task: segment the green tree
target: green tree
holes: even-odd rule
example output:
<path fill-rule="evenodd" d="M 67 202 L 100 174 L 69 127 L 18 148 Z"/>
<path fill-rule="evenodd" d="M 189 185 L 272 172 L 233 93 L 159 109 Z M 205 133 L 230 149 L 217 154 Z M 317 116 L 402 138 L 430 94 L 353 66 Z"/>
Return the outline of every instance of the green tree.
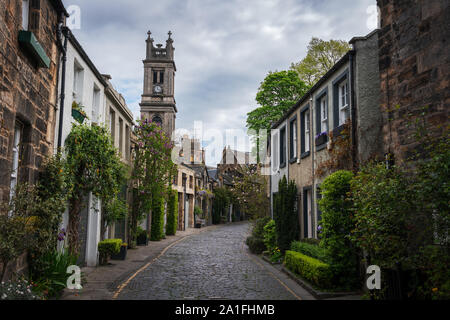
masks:
<path fill-rule="evenodd" d="M 169 195 L 169 197 L 167 207 L 168 214 L 167 215 L 166 235 L 175 235 L 177 230 L 178 222 L 178 194 L 176 190 L 172 190 Z"/>
<path fill-rule="evenodd" d="M 151 240 L 160 240 L 163 236 L 160 227 L 161 222 L 160 214 L 160 203 L 167 197 L 174 174 L 176 174 L 176 166 L 171 159 L 173 144 L 164 132 L 158 123 L 153 122 L 146 119 L 139 122 L 135 132 L 137 137 L 138 143 L 135 152 L 135 160 L 132 177 L 136 183 L 136 188 L 132 213 L 130 221 L 130 243 L 135 237 L 138 223 L 153 209 L 159 212 L 152 215 L 152 230 L 156 233 L 151 235 Z M 161 213 L 164 214 L 164 209 Z"/>
<path fill-rule="evenodd" d="M 276 225 L 277 239 L 277 243 L 280 249 L 283 253 L 290 248 L 292 241 L 299 239 L 300 231 L 298 212 L 295 204 L 297 200 L 297 187 L 293 181 L 289 182 L 289 184 L 285 176 L 279 181 L 279 189 L 274 198 L 274 218 Z"/>
<path fill-rule="evenodd" d="M 121 161 L 117 151 L 112 142 L 111 137 L 106 127 L 94 125 L 74 125 L 65 143 L 65 150 L 67 154 L 66 165 L 66 173 L 70 182 L 69 199 L 70 203 L 69 208 L 69 223 L 68 228 L 69 252 L 74 255 L 79 255 L 79 239 L 78 235 L 80 220 L 80 213 L 85 199 L 91 192 L 94 197 L 101 200 L 105 204 L 118 195 L 120 188 L 125 177 L 125 167 Z"/>
<path fill-rule="evenodd" d="M 306 57 L 299 62 L 291 64 L 291 69 L 297 72 L 299 77 L 307 86 L 311 87 L 333 67 L 351 48 L 347 42 L 340 40 L 333 40 L 327 41 L 317 38 L 312 38 L 308 46 L 308 51 Z"/>
<path fill-rule="evenodd" d="M 305 94 L 308 89 L 304 82 L 299 79 L 297 74 L 293 71 L 281 71 L 279 72 L 269 72 L 269 73 L 261 84 L 258 91 L 256 98 L 259 107 L 248 114 L 247 123 L 248 128 L 257 132 L 264 129 L 270 129 L 272 123 L 280 119 L 285 112 L 290 108 Z"/>
<path fill-rule="evenodd" d="M 234 186 L 231 191 L 243 212 L 251 219 L 256 219 L 269 216 L 270 203 L 266 193 L 267 191 L 267 179 L 259 173 L 259 169 L 257 165 L 251 165 L 249 166 L 245 166 L 240 169 L 234 179 Z"/>
<path fill-rule="evenodd" d="M 254 141 L 256 150 L 259 151 L 265 142 L 260 139 L 264 136 L 261 131 L 270 129 L 272 124 L 280 119 L 286 111 L 292 107 L 309 89 L 302 80 L 301 81 L 295 71 L 291 71 L 270 72 L 261 84 L 258 91 L 256 98 L 259 107 L 247 114 L 247 126 Z M 257 161 L 260 162 L 259 155 L 257 151 Z"/>

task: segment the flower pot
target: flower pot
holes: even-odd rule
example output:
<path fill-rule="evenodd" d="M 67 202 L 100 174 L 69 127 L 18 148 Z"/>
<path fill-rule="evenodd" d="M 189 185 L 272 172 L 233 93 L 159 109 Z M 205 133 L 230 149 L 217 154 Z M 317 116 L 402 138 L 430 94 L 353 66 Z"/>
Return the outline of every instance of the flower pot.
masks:
<path fill-rule="evenodd" d="M 328 135 L 326 134 L 322 134 L 317 137 L 316 136 L 315 142 L 316 146 L 320 146 L 326 143 L 327 143 L 328 139 Z"/>
<path fill-rule="evenodd" d="M 148 244 L 148 239 L 147 235 L 143 236 L 141 235 L 137 237 L 137 245 L 140 246 L 147 246 Z"/>
<path fill-rule="evenodd" d="M 86 117 L 78 110 L 76 109 L 72 109 L 72 116 L 75 120 L 81 124 L 83 123 Z"/>
<path fill-rule="evenodd" d="M 120 251 L 119 253 L 111 256 L 111 259 L 114 260 L 124 260 L 126 259 L 127 251 L 127 246 L 121 246 Z"/>

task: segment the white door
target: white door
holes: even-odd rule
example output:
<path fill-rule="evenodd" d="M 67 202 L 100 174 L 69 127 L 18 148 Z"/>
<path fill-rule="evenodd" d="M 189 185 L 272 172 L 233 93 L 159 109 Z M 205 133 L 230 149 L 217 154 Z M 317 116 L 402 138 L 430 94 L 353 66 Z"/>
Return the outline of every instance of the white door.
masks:
<path fill-rule="evenodd" d="M 185 229 L 186 231 L 189 226 L 189 198 L 186 194 L 185 205 Z"/>

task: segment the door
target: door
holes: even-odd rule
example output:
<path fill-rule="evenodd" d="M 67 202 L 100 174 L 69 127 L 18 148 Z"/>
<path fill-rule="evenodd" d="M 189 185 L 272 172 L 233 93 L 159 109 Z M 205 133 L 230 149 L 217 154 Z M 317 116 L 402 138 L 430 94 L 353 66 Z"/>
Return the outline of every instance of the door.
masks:
<path fill-rule="evenodd" d="M 184 218 L 185 224 L 185 229 L 186 231 L 189 226 L 189 197 L 190 196 L 186 195 L 185 200 L 185 220 Z"/>

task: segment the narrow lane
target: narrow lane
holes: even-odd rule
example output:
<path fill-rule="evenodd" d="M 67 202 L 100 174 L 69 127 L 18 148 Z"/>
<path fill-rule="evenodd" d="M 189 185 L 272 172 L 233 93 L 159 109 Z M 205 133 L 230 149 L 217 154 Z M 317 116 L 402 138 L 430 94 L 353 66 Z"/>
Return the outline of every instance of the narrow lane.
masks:
<path fill-rule="evenodd" d="M 264 300 L 297 300 L 298 297 L 259 262 L 247 254 L 247 249 L 244 243 L 249 231 L 250 225 L 246 223 L 237 223 L 223 226 L 188 238 L 173 246 L 162 256 L 147 268 L 135 276 L 118 295 L 118 299 L 142 300 L 179 299 L 195 300 L 199 299 Z"/>

